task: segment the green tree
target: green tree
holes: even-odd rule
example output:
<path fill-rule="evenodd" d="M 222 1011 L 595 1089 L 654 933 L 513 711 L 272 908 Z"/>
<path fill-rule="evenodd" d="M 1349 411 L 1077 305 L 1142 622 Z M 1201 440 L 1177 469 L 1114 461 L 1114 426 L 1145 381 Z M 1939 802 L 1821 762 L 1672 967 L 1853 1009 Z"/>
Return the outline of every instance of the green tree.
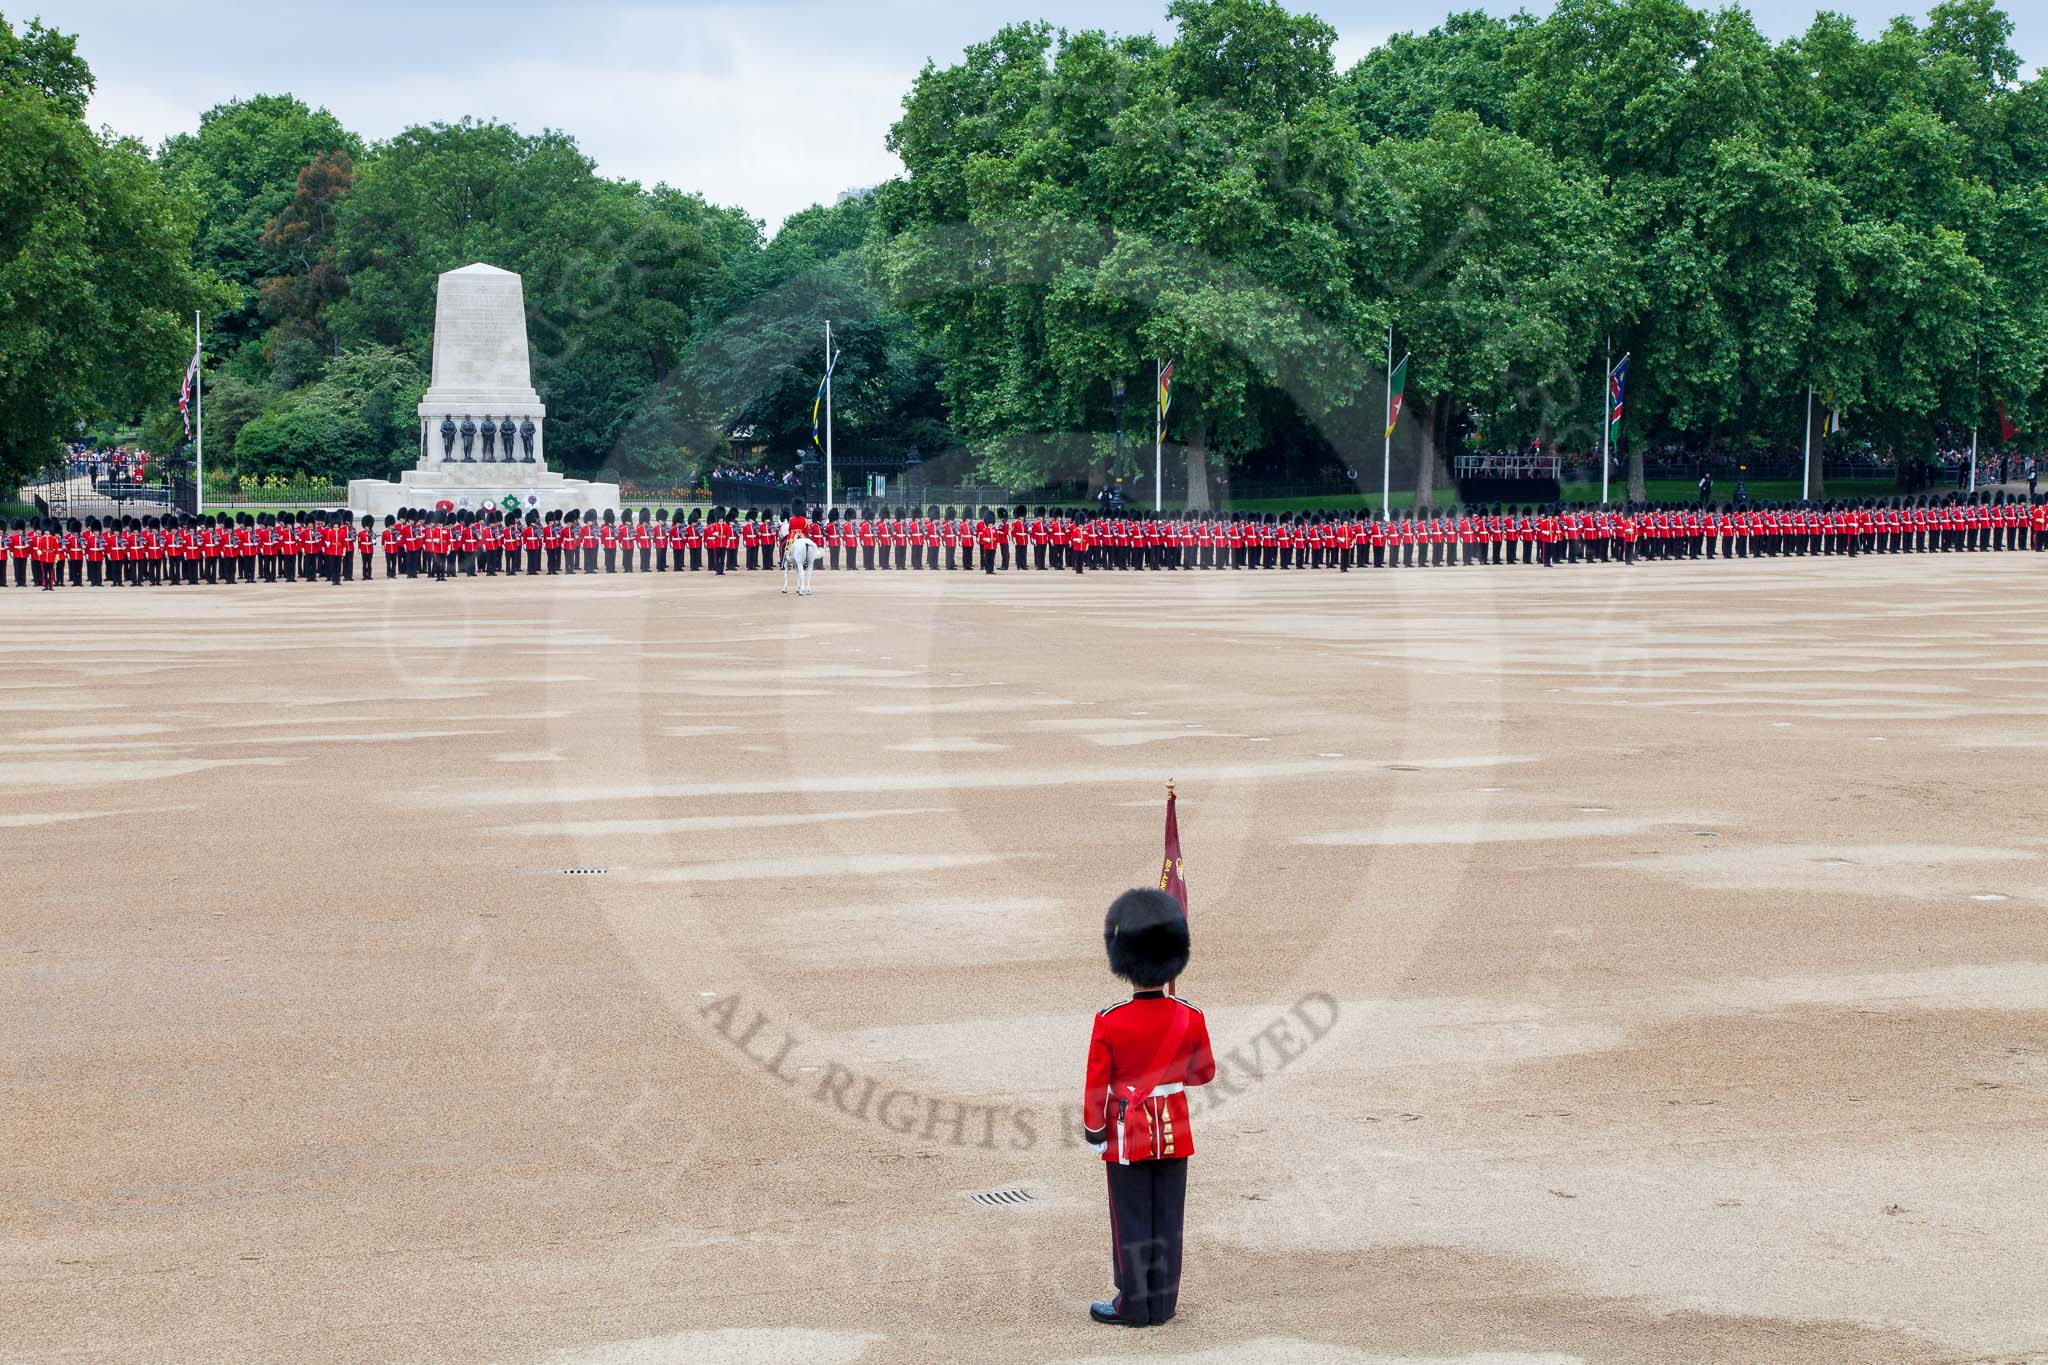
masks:
<path fill-rule="evenodd" d="M 1358 138 L 1334 102 L 1328 25 L 1259 0 L 1183 0 L 1169 10 L 1181 33 L 1174 45 L 1094 33 L 1055 36 L 1045 25 L 1016 25 L 969 49 L 960 65 L 921 74 L 890 137 L 909 174 L 880 191 L 875 271 L 893 306 L 909 314 L 932 353 L 950 416 L 990 474 L 1012 484 L 1104 474 L 1113 381 L 1126 380 L 1139 414 L 1149 409 L 1154 359 L 1172 356 L 1177 374 L 1171 433 L 1183 444 L 1189 501 L 1202 503 L 1214 461 L 1262 450 L 1279 428 L 1330 431 L 1334 415 L 1357 398 L 1377 316 L 1361 289 L 1367 271 L 1361 244 L 1344 227 L 1379 190 L 1362 173 Z"/>
<path fill-rule="evenodd" d="M 327 307 L 347 293 L 347 282 L 336 261 L 335 238 L 338 205 L 353 183 L 354 162 L 346 150 L 321 154 L 298 172 L 292 201 L 267 225 L 259 244 L 275 273 L 260 281 L 258 311 L 269 328 L 264 345 L 271 348 L 285 340 L 305 340 L 324 347 L 330 341 L 325 318 Z"/>
<path fill-rule="evenodd" d="M 0 13 L 0 87 L 42 95 L 59 113 L 82 120 L 95 83 L 87 63 L 77 55 L 75 37 L 45 27 L 39 20 L 32 20 L 18 35 Z"/>
<path fill-rule="evenodd" d="M 1452 425 L 1467 411 L 1503 416 L 1511 409 L 1540 422 L 1570 421 L 1584 393 L 1580 382 L 1601 323 L 1627 301 L 1633 284 L 1606 218 L 1610 211 L 1595 183 L 1564 168 L 1524 138 L 1485 126 L 1469 112 L 1441 115 L 1423 139 L 1386 139 L 1372 149 L 1379 172 L 1398 190 L 1382 220 L 1369 225 L 1378 284 L 1391 296 L 1398 346 L 1414 353 L 1407 385 L 1422 444 L 1415 489 L 1417 505 L 1427 505 L 1447 472 L 1441 467 Z"/>
<path fill-rule="evenodd" d="M 168 186 L 139 143 L 90 131 L 81 113 L 92 79 L 67 38 L 32 25 L 19 36 L 0 18 L 0 220 L 0 478 L 10 483 L 50 458 L 85 423 L 133 415 L 150 396 L 173 393 L 191 348 L 192 313 L 219 297 L 190 258 L 197 205 Z"/>
<path fill-rule="evenodd" d="M 289 395 L 241 428 L 233 443 L 233 468 L 248 477 L 310 473 L 342 481 L 357 478 L 387 478 L 416 458 L 418 434 L 417 405 L 427 383 L 422 369 L 406 352 L 390 347 L 366 345 L 347 349 L 333 360 L 320 380 Z"/>
<path fill-rule="evenodd" d="M 229 101 L 205 111 L 195 132 L 172 136 L 159 148 L 158 161 L 169 179 L 190 191 L 203 207 L 197 246 L 197 262 L 236 290 L 232 306 L 214 323 L 212 344 L 223 352 L 238 348 L 258 332 L 257 302 L 261 279 L 275 272 L 262 244 L 267 227 L 292 203 L 301 169 L 322 156 L 340 152 L 360 157 L 361 141 L 324 108 L 313 109 L 289 93 Z"/>
<path fill-rule="evenodd" d="M 1524 13 L 1503 21 L 1478 10 L 1451 14 L 1443 24 L 1424 35 L 1395 34 L 1344 74 L 1341 89 L 1370 141 L 1389 136 L 1413 139 L 1423 137 L 1440 112 L 1469 112 L 1493 128 L 1510 126 L 1509 105 L 1516 85 L 1505 58 L 1516 32 L 1532 21 Z"/>

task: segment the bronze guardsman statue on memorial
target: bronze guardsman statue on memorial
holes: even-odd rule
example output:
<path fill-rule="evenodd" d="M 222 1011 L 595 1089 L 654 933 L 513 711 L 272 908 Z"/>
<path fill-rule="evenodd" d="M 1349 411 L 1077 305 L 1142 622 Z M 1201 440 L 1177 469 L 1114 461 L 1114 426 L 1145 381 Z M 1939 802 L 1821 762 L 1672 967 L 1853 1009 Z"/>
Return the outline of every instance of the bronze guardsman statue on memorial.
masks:
<path fill-rule="evenodd" d="M 514 443 L 515 429 L 510 417 L 506 416 L 499 424 L 498 429 L 502 453 L 502 463 L 514 463 Z"/>
<path fill-rule="evenodd" d="M 443 449 L 443 463 L 453 461 L 453 448 L 457 433 L 457 428 L 451 416 L 444 416 L 439 427 Z"/>
<path fill-rule="evenodd" d="M 487 414 L 480 427 L 484 463 L 496 463 L 495 444 L 495 435 L 496 429 L 492 417 Z"/>
<path fill-rule="evenodd" d="M 459 428 L 463 453 L 463 463 L 474 463 L 473 444 L 476 433 L 476 427 L 472 418 L 466 413 Z"/>

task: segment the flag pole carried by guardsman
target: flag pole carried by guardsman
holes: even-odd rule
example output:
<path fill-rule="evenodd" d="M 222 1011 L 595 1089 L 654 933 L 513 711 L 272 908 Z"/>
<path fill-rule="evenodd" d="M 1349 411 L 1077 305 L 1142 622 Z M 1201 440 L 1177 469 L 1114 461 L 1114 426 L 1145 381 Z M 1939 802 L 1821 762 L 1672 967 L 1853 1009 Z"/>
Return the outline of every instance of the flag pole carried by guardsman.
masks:
<path fill-rule="evenodd" d="M 1105 918 L 1104 938 L 1110 971 L 1133 985 L 1133 995 L 1096 1013 L 1090 1038 L 1083 1108 L 1085 1139 L 1106 1165 L 1116 1295 L 1089 1305 L 1092 1320 L 1110 1325 L 1159 1326 L 1174 1316 L 1180 1286 L 1188 1159 L 1194 1151 L 1185 1088 L 1209 1083 L 1216 1069 L 1202 1011 L 1165 990 L 1188 965 L 1190 946 L 1173 789 L 1169 786 L 1167 854 L 1159 886 L 1129 890 L 1112 901 Z"/>
<path fill-rule="evenodd" d="M 1177 796 L 1175 783 L 1170 779 L 1167 784 L 1167 804 L 1165 820 L 1164 849 L 1159 889 L 1172 896 L 1179 906 L 1182 919 L 1186 921 L 1188 913 L 1188 899 L 1176 810 Z M 1166 990 L 1167 995 L 1177 995 L 1177 979 L 1168 983 Z"/>

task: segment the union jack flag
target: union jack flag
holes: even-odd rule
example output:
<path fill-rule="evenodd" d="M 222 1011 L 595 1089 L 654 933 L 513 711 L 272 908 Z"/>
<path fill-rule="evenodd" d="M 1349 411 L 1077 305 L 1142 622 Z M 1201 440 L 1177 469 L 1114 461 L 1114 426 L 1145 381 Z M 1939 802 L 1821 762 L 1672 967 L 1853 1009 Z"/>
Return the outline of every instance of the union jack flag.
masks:
<path fill-rule="evenodd" d="M 183 379 L 178 405 L 183 423 L 185 436 L 189 439 L 192 434 L 190 406 L 194 389 L 200 375 L 201 353 L 196 347 Z"/>
<path fill-rule="evenodd" d="M 1625 354 L 1610 372 L 1608 400 L 1609 406 L 1608 424 L 1610 428 L 1619 425 L 1623 418 L 1625 386 L 1629 363 L 1629 356 Z"/>

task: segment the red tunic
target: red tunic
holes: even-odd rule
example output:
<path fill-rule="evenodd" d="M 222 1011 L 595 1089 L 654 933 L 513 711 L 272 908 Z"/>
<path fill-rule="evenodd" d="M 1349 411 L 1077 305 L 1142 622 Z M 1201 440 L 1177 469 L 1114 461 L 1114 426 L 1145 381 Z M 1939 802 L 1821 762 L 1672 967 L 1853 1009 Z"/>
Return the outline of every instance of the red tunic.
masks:
<path fill-rule="evenodd" d="M 1186 1157 L 1194 1151 L 1185 1087 L 1205 1084 L 1214 1078 L 1216 1068 L 1203 1014 L 1185 1001 L 1156 991 L 1140 991 L 1131 999 L 1103 1009 L 1095 1016 L 1087 1064 L 1082 1120 L 1091 1142 L 1105 1142 L 1104 1161 L 1116 1163 Z"/>

